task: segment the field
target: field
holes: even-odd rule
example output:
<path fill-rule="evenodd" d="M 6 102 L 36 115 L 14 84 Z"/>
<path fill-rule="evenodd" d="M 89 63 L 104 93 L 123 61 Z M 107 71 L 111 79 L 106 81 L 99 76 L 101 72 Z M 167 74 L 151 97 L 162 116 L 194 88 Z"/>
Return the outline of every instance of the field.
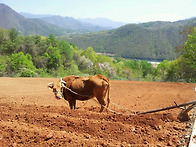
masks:
<path fill-rule="evenodd" d="M 110 104 L 109 108 L 123 114 L 115 114 L 109 111 L 104 110 L 104 113 L 99 113 L 100 105 L 92 99 L 86 102 L 77 101 L 77 105 L 78 109 L 74 110 L 69 110 L 68 103 L 64 100 L 56 100 L 51 90 L 47 89 L 47 84 L 52 81 L 57 80 L 54 78 L 0 78 L 0 146 L 86 146 L 123 146 L 178 146 L 186 146 L 188 142 L 191 127 L 190 123 L 185 122 L 181 122 L 177 119 L 180 109 L 174 109 L 155 113 L 140 115 L 132 115 L 136 112 L 141 112 L 153 109 L 161 108 L 175 105 L 174 101 L 179 104 L 195 100 L 195 95 L 194 88 L 196 84 L 180 83 L 139 82 L 135 81 L 111 81 L 110 101 L 114 104 Z"/>

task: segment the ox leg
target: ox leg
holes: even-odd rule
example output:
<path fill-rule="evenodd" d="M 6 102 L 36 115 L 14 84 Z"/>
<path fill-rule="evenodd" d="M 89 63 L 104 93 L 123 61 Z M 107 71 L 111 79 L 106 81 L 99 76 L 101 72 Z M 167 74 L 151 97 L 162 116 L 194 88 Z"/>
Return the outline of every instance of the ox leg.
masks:
<path fill-rule="evenodd" d="M 101 105 L 100 112 L 103 112 L 104 108 L 105 104 L 106 105 L 104 100 L 102 96 L 101 98 L 97 98 L 97 99 Z"/>
<path fill-rule="evenodd" d="M 76 99 L 75 101 L 74 99 L 73 104 L 74 109 L 76 109 Z"/>
<path fill-rule="evenodd" d="M 76 100 L 73 100 L 69 101 L 70 110 L 71 109 L 75 109 L 76 107 Z"/>

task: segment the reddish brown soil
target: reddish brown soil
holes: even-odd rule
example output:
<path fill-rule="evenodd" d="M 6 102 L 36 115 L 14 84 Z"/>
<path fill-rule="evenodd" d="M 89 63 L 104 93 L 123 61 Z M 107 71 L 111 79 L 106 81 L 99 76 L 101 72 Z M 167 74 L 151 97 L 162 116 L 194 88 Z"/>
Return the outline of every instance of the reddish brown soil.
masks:
<path fill-rule="evenodd" d="M 154 113 L 142 115 L 131 115 L 133 111 L 143 111 L 170 106 L 174 105 L 174 101 L 178 104 L 184 103 L 190 101 L 195 100 L 195 95 L 194 88 L 196 84 L 176 83 L 143 82 L 129 81 L 111 81 L 111 102 L 120 106 L 110 104 L 109 108 L 123 114 L 119 115 L 105 110 L 103 113 L 99 113 L 100 106 L 94 100 L 90 100 L 85 103 L 77 101 L 78 110 L 70 110 L 65 100 L 56 100 L 52 92 L 46 87 L 48 83 L 57 79 L 49 78 L 0 78 L 0 146 L 86 146 L 158 146 L 169 146 L 186 145 L 185 141 L 183 141 L 187 132 L 186 123 L 180 122 L 177 118 L 177 116 L 180 111 L 179 109 L 175 109 Z"/>

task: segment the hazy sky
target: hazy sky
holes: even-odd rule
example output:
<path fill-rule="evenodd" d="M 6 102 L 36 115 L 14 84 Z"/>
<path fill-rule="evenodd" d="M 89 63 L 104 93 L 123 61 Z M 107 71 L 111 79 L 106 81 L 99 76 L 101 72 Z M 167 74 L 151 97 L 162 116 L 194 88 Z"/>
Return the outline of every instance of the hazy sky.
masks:
<path fill-rule="evenodd" d="M 0 3 L 3 3 L 9 6 L 13 9 L 18 12 L 23 12 L 37 14 L 51 14 L 55 15 L 68 16 L 76 18 L 96 18 L 100 17 L 107 18 L 112 20 L 130 23 L 134 23 L 154 21 L 174 21 L 188 18 L 196 16 L 196 0 L 0 0 Z"/>

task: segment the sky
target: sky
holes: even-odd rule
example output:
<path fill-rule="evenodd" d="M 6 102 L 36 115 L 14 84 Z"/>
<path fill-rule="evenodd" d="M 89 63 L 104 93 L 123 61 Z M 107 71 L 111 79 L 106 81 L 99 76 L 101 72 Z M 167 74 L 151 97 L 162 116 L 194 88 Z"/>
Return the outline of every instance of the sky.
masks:
<path fill-rule="evenodd" d="M 111 20 L 116 21 L 128 23 L 139 23 L 153 21 L 175 21 L 189 18 L 196 17 L 196 0 L 0 0 L 0 3 L 4 3 L 13 9 L 17 12 L 22 12 L 36 14 L 50 14 L 54 15 L 67 16 L 77 18 L 107 18 Z"/>

